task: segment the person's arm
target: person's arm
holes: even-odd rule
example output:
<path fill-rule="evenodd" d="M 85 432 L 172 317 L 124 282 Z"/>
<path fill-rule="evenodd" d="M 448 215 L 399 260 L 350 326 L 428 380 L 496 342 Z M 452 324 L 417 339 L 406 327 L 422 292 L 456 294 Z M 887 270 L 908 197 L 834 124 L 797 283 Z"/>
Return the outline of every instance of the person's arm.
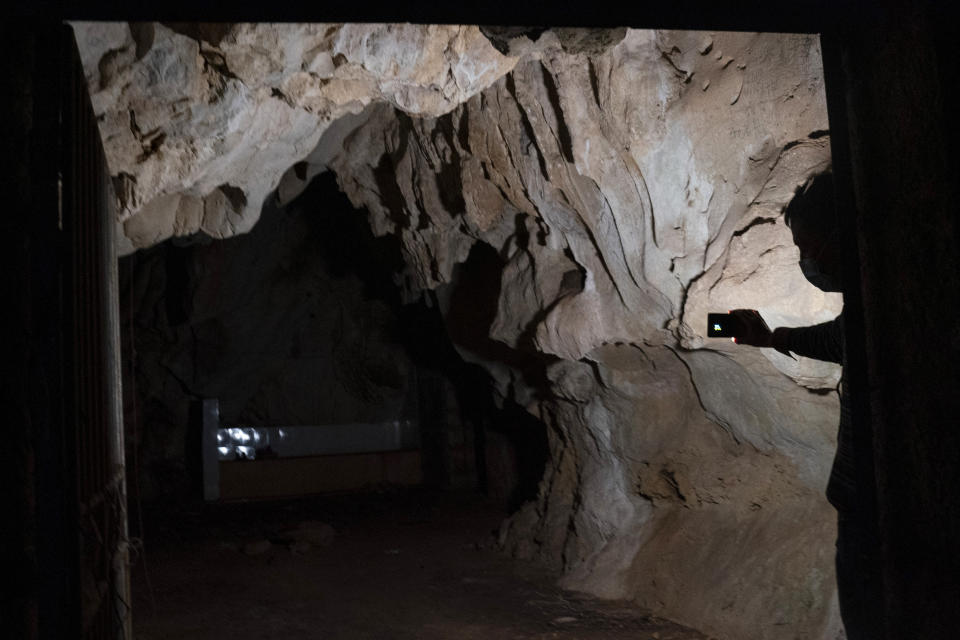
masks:
<path fill-rule="evenodd" d="M 844 343 L 843 320 L 841 315 L 830 321 L 807 327 L 796 327 L 792 328 L 782 327 L 775 329 L 772 336 L 772 346 L 776 346 L 808 358 L 842 364 L 843 359 Z"/>
<path fill-rule="evenodd" d="M 735 339 L 735 343 L 763 347 L 771 347 L 788 356 L 791 352 L 810 358 L 842 364 L 844 343 L 842 314 L 833 320 L 816 325 L 805 327 L 780 327 L 771 332 L 759 313 L 755 310 L 740 309 L 732 311 L 744 328 L 744 333 Z"/>

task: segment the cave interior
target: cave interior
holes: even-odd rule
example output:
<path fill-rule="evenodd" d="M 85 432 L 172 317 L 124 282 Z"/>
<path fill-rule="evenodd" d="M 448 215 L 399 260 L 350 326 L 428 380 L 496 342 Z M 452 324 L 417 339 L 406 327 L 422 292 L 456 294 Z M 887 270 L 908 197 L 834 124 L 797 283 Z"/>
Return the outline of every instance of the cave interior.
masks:
<path fill-rule="evenodd" d="M 841 367 L 705 338 L 705 313 L 757 307 L 772 327 L 823 323 L 843 310 L 847 335 L 843 386 L 851 392 L 864 509 L 876 526 L 884 599 L 875 605 L 887 638 L 954 638 L 960 598 L 960 393 L 960 234 L 956 220 L 956 71 L 949 54 L 953 33 L 933 3 L 857 13 L 845 4 L 787 17 L 762 8 L 735 18 L 702 4 L 699 16 L 571 13 L 567 26 L 535 26 L 523 7 L 497 14 L 473 6 L 399 21 L 391 10 L 296 14 L 296 22 L 183 22 L 105 11 L 84 15 L 30 18 L 27 30 L 4 27 L 11 92 L 4 126 L 12 168 L 4 182 L 24 216 L 8 216 L 8 236 L 26 240 L 6 255 L 16 326 L 8 394 L 24 425 L 11 439 L 10 567 L 2 625 L 23 638 L 393 637 L 398 638 L 841 638 L 843 633 L 833 572 L 836 514 L 823 495 L 836 445 Z M 820 292 L 804 280 L 782 212 L 807 181 L 831 168 L 836 179 L 837 229 L 844 247 L 844 294 Z"/>

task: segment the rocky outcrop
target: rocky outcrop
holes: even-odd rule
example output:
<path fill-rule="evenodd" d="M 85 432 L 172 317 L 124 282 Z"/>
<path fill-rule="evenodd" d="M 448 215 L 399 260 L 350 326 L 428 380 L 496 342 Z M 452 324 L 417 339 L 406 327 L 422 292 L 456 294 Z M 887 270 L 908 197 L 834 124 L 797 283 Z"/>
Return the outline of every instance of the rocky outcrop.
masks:
<path fill-rule="evenodd" d="M 521 404 L 548 426 L 551 456 L 538 496 L 503 525 L 502 545 L 518 555 L 539 557 L 563 570 L 567 587 L 635 600 L 662 615 L 729 638 L 833 638 L 838 628 L 832 572 L 833 513 L 823 497 L 838 417 L 837 367 L 704 338 L 706 312 L 757 307 L 772 326 L 810 324 L 837 315 L 842 301 L 805 283 L 781 212 L 798 186 L 829 163 L 829 142 L 817 37 L 639 31 L 497 31 L 486 34 L 466 28 L 366 27 L 299 27 L 282 39 L 268 28 L 233 27 L 217 43 L 197 41 L 157 25 L 150 49 L 136 38 L 114 49 L 134 60 L 117 73 L 126 78 L 172 78 L 182 71 L 145 62 L 167 42 L 195 48 L 183 77 L 216 99 L 204 105 L 187 102 L 182 113 L 210 113 L 162 139 L 151 156 L 133 130 L 154 131 L 139 114 L 175 109 L 176 97 L 138 101 L 134 85 L 102 80 L 110 65 L 87 63 L 108 146 L 124 199 L 126 236 L 138 247 L 180 230 L 203 230 L 216 237 L 249 229 L 264 194 L 276 185 L 280 200 L 293 198 L 314 174 L 331 169 L 354 205 L 366 208 L 374 233 L 399 237 L 406 267 L 396 281 L 410 299 L 432 289 L 450 318 L 452 298 L 464 296 L 465 268 L 478 269 L 496 294 L 484 337 L 498 348 L 459 341 L 461 355 L 486 367 L 499 395 Z M 334 64 L 329 84 L 306 80 L 330 72 L 323 50 Z M 499 259 L 476 262 L 482 245 Z M 404 58 L 404 37 L 420 43 Z"/>
<path fill-rule="evenodd" d="M 74 25 L 120 206 L 122 252 L 200 231 L 217 238 L 248 232 L 256 222 L 265 196 L 276 187 L 282 172 L 311 151 L 328 124 L 373 102 L 386 102 L 412 115 L 435 116 L 446 112 L 510 70 L 516 61 L 497 52 L 477 27 L 396 25 L 183 25 L 78 23 Z"/>
<path fill-rule="evenodd" d="M 441 119 L 413 119 L 382 106 L 347 139 L 343 153 L 330 163 L 350 199 L 368 209 L 375 231 L 401 236 L 416 288 L 457 287 L 455 271 L 475 242 L 489 243 L 504 259 L 498 308 L 488 335 L 515 350 L 552 355 L 546 390 L 503 366 L 489 366 L 504 396 L 519 399 L 550 426 L 553 455 L 539 498 L 504 526 L 503 543 L 517 554 L 538 556 L 564 569 L 568 586 L 616 597 L 632 597 L 656 610 L 719 635 L 742 638 L 827 637 L 837 626 L 831 607 L 833 512 L 820 495 L 828 473 L 837 418 L 837 367 L 704 338 L 706 312 L 741 307 L 758 308 L 772 324 L 805 325 L 837 315 L 840 301 L 808 285 L 797 267 L 797 251 L 779 214 L 799 184 L 830 161 L 815 38 L 630 32 L 618 45 L 597 56 L 569 52 L 548 31 L 508 76 Z M 466 358 L 487 358 L 463 349 Z"/>

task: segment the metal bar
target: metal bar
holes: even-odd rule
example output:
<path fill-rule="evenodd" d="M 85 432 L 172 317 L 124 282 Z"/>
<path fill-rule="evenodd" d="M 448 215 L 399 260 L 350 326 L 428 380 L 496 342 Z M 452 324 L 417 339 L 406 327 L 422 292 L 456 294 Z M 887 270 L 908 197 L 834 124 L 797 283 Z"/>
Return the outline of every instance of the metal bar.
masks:
<path fill-rule="evenodd" d="M 202 458 L 202 469 L 204 493 L 204 499 L 208 501 L 218 500 L 220 496 L 220 490 L 219 467 L 217 453 L 217 436 L 219 428 L 219 407 L 218 400 L 214 398 L 202 400 L 202 431 L 201 436 Z"/>
<path fill-rule="evenodd" d="M 70 360 L 65 383 L 70 403 L 67 407 L 63 445 L 66 457 L 73 459 L 72 476 L 78 527 L 61 532 L 67 539 L 74 539 L 78 573 L 99 586 L 96 592 L 84 592 L 78 579 L 76 588 L 81 610 L 79 635 L 92 640 L 131 638 L 129 604 L 125 479 L 123 463 L 122 411 L 120 398 L 119 303 L 114 233 L 115 221 L 112 187 L 72 30 L 65 29 L 65 78 L 63 100 L 65 205 L 64 220 L 67 277 L 65 296 Z"/>
<path fill-rule="evenodd" d="M 311 426 L 306 425 L 259 427 L 230 426 L 216 429 L 216 452 L 218 460 L 254 459 L 258 457 L 290 457 L 380 452 L 420 449 L 419 424 L 412 420 L 396 420 L 377 423 L 363 423 Z"/>

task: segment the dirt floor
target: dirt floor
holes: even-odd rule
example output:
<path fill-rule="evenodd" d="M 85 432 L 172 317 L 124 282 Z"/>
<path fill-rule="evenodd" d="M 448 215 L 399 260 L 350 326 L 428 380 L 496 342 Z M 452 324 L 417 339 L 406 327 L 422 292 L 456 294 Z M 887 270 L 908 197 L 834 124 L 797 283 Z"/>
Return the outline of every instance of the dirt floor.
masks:
<path fill-rule="evenodd" d="M 145 512 L 146 554 L 136 559 L 133 575 L 135 637 L 139 640 L 364 639 L 494 639 L 621 639 L 701 640 L 708 637 L 644 614 L 628 602 L 602 601 L 556 588 L 555 576 L 531 563 L 510 559 L 493 548 L 494 532 L 505 515 L 472 494 L 441 494 L 421 492 L 384 492 L 369 495 L 154 510 Z"/>

